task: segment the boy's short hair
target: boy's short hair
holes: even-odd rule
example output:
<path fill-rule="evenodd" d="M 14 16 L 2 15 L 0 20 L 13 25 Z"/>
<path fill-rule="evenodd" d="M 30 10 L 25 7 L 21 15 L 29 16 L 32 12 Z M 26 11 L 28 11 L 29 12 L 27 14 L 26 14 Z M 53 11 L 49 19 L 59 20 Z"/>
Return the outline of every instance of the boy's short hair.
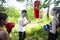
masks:
<path fill-rule="evenodd" d="M 26 10 L 22 10 L 22 13 L 27 13 L 27 11 Z"/>

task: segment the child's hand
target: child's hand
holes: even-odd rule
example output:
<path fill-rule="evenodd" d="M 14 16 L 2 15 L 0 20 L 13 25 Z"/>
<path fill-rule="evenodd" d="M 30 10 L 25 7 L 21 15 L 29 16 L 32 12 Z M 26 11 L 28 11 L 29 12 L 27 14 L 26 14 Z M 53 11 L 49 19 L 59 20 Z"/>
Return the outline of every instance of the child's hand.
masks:
<path fill-rule="evenodd" d="M 28 21 L 28 24 L 32 22 L 30 21 Z"/>
<path fill-rule="evenodd" d="M 31 23 L 31 21 L 28 22 Z"/>

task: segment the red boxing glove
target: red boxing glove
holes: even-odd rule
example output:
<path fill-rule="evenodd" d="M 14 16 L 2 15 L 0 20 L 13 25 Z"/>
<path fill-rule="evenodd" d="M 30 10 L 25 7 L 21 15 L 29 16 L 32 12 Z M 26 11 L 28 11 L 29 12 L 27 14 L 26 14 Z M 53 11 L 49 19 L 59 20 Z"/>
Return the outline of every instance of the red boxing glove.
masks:
<path fill-rule="evenodd" d="M 8 33 L 10 33 L 12 29 L 15 25 L 13 22 L 11 22 L 6 25 L 6 26 Z"/>

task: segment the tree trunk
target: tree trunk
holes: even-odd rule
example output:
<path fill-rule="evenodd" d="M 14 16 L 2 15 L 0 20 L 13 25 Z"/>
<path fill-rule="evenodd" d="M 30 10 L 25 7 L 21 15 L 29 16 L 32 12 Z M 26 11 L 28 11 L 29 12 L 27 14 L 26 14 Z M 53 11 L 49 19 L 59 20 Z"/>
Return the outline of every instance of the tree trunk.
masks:
<path fill-rule="evenodd" d="M 48 5 L 48 7 L 47 14 L 47 18 L 49 18 L 49 11 L 50 5 Z M 48 4 L 50 3 L 50 0 L 49 0 Z"/>

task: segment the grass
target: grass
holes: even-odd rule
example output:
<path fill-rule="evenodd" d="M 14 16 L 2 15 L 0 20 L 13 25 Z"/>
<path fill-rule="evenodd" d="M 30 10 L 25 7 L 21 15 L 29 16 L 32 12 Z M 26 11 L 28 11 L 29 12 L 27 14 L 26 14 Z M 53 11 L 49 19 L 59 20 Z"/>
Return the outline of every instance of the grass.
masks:
<path fill-rule="evenodd" d="M 47 35 L 48 33 L 47 32 L 43 30 L 43 25 L 47 23 L 48 23 L 45 19 L 45 21 L 42 19 L 37 19 L 31 22 L 31 23 L 26 26 L 26 39 L 24 40 L 47 40 Z M 18 40 L 19 36 L 18 38 L 18 25 L 17 22 L 11 33 L 11 40 Z"/>
<path fill-rule="evenodd" d="M 44 31 L 43 29 L 43 25 L 50 22 L 50 20 L 44 19 L 37 19 L 31 22 L 31 23 L 26 26 L 26 36 L 25 40 L 47 40 L 48 36 L 48 32 Z M 18 34 L 18 25 L 17 22 L 11 33 L 11 39 L 9 40 L 18 40 L 19 39 Z M 59 36 L 57 40 L 60 40 L 60 33 Z M 60 32 L 60 27 L 58 30 L 59 34 Z M 47 21 L 48 21 L 48 22 L 47 23 Z"/>

